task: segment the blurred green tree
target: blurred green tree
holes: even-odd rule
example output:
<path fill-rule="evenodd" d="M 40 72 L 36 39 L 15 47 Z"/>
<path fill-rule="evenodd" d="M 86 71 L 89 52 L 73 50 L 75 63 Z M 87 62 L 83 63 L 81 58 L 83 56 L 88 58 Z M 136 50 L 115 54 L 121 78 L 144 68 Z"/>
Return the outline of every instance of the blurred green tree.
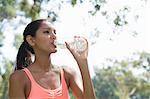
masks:
<path fill-rule="evenodd" d="M 96 69 L 96 75 L 93 80 L 97 99 L 149 99 L 150 97 L 150 90 L 149 92 L 150 86 L 150 74 L 149 70 L 150 66 L 150 60 L 149 62 L 150 56 L 150 54 L 145 52 L 141 52 L 143 53 L 136 53 L 135 56 L 140 58 L 136 59 L 129 59 L 120 61 L 109 59 L 108 60 L 109 64 L 110 62 L 114 65 L 109 66 L 107 65 L 102 66 L 108 68 Z M 140 74 L 136 75 L 134 71 L 134 70 L 138 70 L 136 73 L 141 70 L 141 69 L 145 70 Z M 148 69 L 145 69 L 146 68 Z"/>
<path fill-rule="evenodd" d="M 8 88 L 9 86 L 8 81 L 9 77 L 13 70 L 13 65 L 14 63 L 13 62 L 8 60 L 8 59 L 3 58 L 3 60 L 1 66 L 3 63 L 4 67 L 3 69 L 5 69 L 5 71 L 3 74 L 0 70 L 0 75 L 1 73 L 0 78 L 0 99 L 8 99 Z"/>

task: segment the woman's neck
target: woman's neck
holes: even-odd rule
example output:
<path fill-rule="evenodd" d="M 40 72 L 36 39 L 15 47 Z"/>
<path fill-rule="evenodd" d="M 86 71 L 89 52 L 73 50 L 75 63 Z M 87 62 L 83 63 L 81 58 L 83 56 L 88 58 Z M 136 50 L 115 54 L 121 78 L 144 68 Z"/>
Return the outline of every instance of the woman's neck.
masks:
<path fill-rule="evenodd" d="M 52 63 L 51 65 L 51 60 L 50 55 L 36 55 L 34 64 L 35 64 L 37 68 L 41 69 L 43 71 L 48 71 L 52 69 L 53 67 Z"/>

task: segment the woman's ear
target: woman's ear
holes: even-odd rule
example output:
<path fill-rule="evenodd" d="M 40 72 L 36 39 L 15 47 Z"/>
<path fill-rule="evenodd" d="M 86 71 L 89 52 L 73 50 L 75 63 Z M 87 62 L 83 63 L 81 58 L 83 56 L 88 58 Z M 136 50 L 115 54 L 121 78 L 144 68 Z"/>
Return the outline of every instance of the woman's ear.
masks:
<path fill-rule="evenodd" d="M 30 46 L 34 46 L 35 44 L 34 36 L 33 38 L 31 35 L 27 35 L 26 40 Z"/>

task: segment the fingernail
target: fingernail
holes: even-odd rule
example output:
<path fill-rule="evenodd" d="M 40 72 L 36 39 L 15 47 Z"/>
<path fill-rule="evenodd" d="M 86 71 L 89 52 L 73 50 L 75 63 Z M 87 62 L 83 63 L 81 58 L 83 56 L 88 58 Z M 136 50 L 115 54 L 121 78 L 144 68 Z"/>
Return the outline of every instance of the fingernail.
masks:
<path fill-rule="evenodd" d="M 74 38 L 77 38 L 77 36 L 74 36 Z"/>

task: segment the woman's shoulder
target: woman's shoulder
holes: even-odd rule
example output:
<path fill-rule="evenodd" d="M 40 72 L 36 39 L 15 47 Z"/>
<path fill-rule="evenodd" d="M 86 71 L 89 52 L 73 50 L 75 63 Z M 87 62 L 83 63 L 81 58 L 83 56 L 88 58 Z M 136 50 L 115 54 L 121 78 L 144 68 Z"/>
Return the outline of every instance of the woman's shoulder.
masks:
<path fill-rule="evenodd" d="M 53 71 L 61 73 L 61 70 L 65 71 L 63 72 L 66 73 L 70 73 L 72 70 L 72 68 L 70 68 L 67 66 L 63 66 L 53 65 L 54 67 L 53 66 Z"/>
<path fill-rule="evenodd" d="M 76 75 L 76 73 L 75 69 L 72 68 L 67 66 L 63 66 L 61 67 L 66 75 L 71 77 L 75 75 Z"/>
<path fill-rule="evenodd" d="M 27 78 L 23 70 L 17 70 L 15 71 L 10 75 L 9 80 L 12 82 L 18 82 L 22 83 L 26 81 Z"/>
<path fill-rule="evenodd" d="M 23 74 L 23 70 L 17 70 L 13 72 L 12 72 L 10 76 L 10 78 L 15 79 L 21 79 L 21 78 Z"/>

